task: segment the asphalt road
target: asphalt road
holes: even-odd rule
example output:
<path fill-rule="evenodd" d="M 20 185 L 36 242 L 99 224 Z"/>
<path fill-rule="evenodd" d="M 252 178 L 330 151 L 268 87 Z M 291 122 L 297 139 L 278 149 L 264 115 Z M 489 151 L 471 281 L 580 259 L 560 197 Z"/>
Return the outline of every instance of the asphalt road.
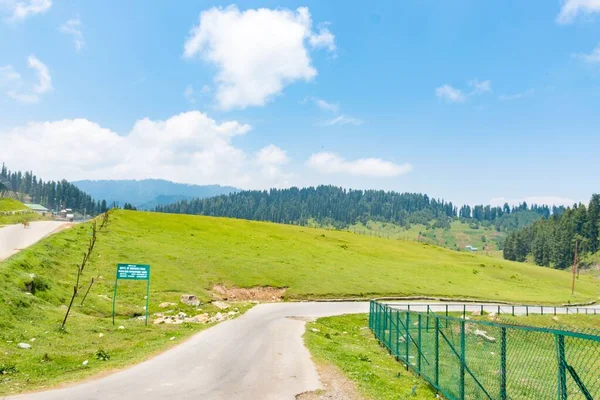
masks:
<path fill-rule="evenodd" d="M 175 348 L 141 364 L 102 378 L 59 389 L 14 397 L 9 399 L 53 400 L 132 399 L 156 400 L 169 398 L 214 400 L 229 399 L 261 399 L 293 400 L 297 394 L 322 388 L 318 375 L 301 337 L 304 331 L 304 317 L 318 317 L 351 313 L 365 313 L 369 311 L 369 304 L 365 302 L 350 302 L 328 303 L 307 302 L 303 303 L 279 303 L 258 305 L 239 318 L 221 323 L 196 335 Z M 424 310 L 425 306 L 412 302 L 411 309 Z M 467 306 L 468 311 L 479 310 L 481 306 L 475 304 Z M 434 311 L 445 311 L 445 304 L 433 306 Z M 498 306 L 485 304 L 486 311 L 495 311 Z M 526 313 L 525 307 L 516 307 L 515 314 Z M 452 309 L 462 309 L 462 305 L 452 305 Z M 532 308 L 529 313 L 540 312 Z M 399 308 L 407 304 L 398 304 Z"/>
<path fill-rule="evenodd" d="M 31 222 L 29 228 L 25 229 L 22 224 L 15 225 L 11 225 L 0 228 L 0 260 L 6 259 L 21 250 L 33 244 L 52 233 L 69 225 L 69 223 L 58 221 L 39 221 L 35 222 Z"/>

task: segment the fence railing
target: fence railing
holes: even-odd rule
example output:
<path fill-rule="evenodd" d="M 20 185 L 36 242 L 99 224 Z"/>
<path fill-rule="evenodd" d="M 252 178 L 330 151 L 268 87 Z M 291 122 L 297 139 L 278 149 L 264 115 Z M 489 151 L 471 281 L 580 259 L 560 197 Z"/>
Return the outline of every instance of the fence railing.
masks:
<path fill-rule="evenodd" d="M 600 399 L 600 336 L 595 332 L 583 330 L 576 332 L 539 327 L 516 325 L 484 320 L 476 320 L 465 317 L 467 312 L 490 312 L 520 315 L 527 313 L 570 314 L 575 313 L 570 308 L 558 307 L 524 309 L 519 306 L 491 305 L 455 304 L 421 304 L 410 308 L 402 304 L 387 304 L 372 300 L 370 307 L 369 326 L 381 343 L 400 361 L 420 375 L 448 399 L 502 399 L 583 399 L 587 400 Z M 464 315 L 457 317 L 451 315 L 458 312 Z"/>

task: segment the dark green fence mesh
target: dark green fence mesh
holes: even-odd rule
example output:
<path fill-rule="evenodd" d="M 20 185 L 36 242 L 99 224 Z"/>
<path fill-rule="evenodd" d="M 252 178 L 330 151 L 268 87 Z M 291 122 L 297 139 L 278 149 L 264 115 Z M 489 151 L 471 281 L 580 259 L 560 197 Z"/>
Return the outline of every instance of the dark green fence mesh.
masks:
<path fill-rule="evenodd" d="M 372 301 L 369 321 L 370 327 L 376 336 L 394 356 L 429 382 L 448 399 L 560 399 L 600 399 L 600 336 L 595 332 L 576 332 L 469 319 L 465 317 L 466 307 L 461 317 L 448 316 L 448 312 L 434 313 L 427 307 L 419 312 L 400 309 L 388 304 Z M 538 307 L 534 313 L 544 312 Z"/>

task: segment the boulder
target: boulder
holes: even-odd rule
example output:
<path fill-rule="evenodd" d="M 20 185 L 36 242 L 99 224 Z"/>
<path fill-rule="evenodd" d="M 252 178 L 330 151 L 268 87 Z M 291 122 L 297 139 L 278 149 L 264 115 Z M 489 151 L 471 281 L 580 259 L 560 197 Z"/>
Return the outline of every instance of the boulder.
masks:
<path fill-rule="evenodd" d="M 472 312 L 471 315 L 474 316 L 479 316 L 481 315 L 481 311 L 480 310 L 476 310 Z"/>
<path fill-rule="evenodd" d="M 211 303 L 213 304 L 213 305 L 222 310 L 228 309 L 230 306 L 230 305 L 224 302 L 220 301 L 215 301 Z"/>
<path fill-rule="evenodd" d="M 23 349 L 31 349 L 32 346 L 30 344 L 26 343 L 19 343 L 17 346 L 18 348 Z"/>
<path fill-rule="evenodd" d="M 176 306 L 176 303 L 168 302 L 163 302 L 159 304 L 159 308 L 168 308 L 166 307 Z"/>
<path fill-rule="evenodd" d="M 177 318 L 181 320 L 184 320 L 187 316 L 187 314 L 183 312 L 179 312 L 177 315 Z"/>
<path fill-rule="evenodd" d="M 181 303 L 188 305 L 198 307 L 201 303 L 199 299 L 198 299 L 196 295 L 190 294 L 182 294 L 180 298 Z"/>

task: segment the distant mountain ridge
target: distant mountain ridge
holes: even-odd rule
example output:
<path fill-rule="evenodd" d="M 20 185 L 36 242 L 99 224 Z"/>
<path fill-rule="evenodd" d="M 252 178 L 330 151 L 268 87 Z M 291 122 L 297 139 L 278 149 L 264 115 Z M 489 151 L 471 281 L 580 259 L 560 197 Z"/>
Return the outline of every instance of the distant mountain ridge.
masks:
<path fill-rule="evenodd" d="M 77 187 L 86 192 L 95 198 L 104 198 L 110 205 L 114 202 L 121 206 L 127 202 L 141 209 L 152 209 L 158 205 L 170 204 L 174 202 L 196 198 L 205 198 L 239 192 L 240 190 L 234 187 L 217 185 L 197 185 L 177 183 L 170 181 L 159 179 L 146 179 L 142 180 L 84 180 L 73 182 Z"/>

